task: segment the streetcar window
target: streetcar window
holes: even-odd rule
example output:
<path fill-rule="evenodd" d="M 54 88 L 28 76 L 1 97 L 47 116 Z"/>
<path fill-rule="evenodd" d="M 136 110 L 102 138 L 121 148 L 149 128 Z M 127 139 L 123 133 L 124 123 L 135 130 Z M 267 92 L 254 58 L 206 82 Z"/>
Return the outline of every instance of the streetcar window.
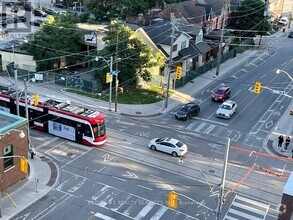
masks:
<path fill-rule="evenodd" d="M 92 135 L 91 131 L 90 126 L 86 125 L 85 127 L 84 125 L 84 135 L 88 137 L 92 137 Z"/>
<path fill-rule="evenodd" d="M 106 124 L 103 123 L 95 125 L 93 127 L 94 136 L 95 138 L 98 137 L 104 136 L 106 132 L 105 125 Z"/>

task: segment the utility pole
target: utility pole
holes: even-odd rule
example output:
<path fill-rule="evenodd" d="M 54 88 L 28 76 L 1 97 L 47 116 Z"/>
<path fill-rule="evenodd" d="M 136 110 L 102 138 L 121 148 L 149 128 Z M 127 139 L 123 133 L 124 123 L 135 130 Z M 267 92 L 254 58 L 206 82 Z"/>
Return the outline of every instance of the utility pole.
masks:
<path fill-rule="evenodd" d="M 263 35 L 263 31 L 265 31 L 265 24 L 268 14 L 268 0 L 266 0 L 265 3 L 266 4 L 265 7 L 263 14 L 264 19 L 263 22 L 263 29 L 260 36 L 259 43 L 259 47 L 261 44 L 262 37 Z"/>
<path fill-rule="evenodd" d="M 118 77 L 118 72 L 115 78 L 115 112 L 117 112 L 118 98 L 118 86 L 119 82 Z M 115 58 L 116 64 L 116 70 L 118 70 L 118 28 L 116 31 L 116 54 Z"/>
<path fill-rule="evenodd" d="M 220 67 L 222 56 L 222 51 L 223 37 L 225 28 L 225 24 L 227 9 L 227 0 L 225 0 L 224 3 L 224 13 L 222 23 L 221 33 L 219 46 L 218 51 L 218 57 L 217 55 L 218 60 L 216 69 L 216 76 L 218 76 L 219 75 Z"/>
<path fill-rule="evenodd" d="M 113 72 L 113 56 L 111 56 L 110 61 L 110 81 L 109 96 L 109 111 L 112 111 L 111 107 L 112 97 L 112 86 L 113 74 L 112 76 Z"/>
<path fill-rule="evenodd" d="M 224 195 L 225 183 L 227 167 L 228 163 L 228 159 L 230 146 L 230 138 L 228 138 L 227 141 L 226 149 L 225 154 L 224 164 L 222 176 L 222 179 L 220 187 L 220 191 L 218 203 L 217 215 L 217 220 L 220 220 L 221 218 L 221 214 L 222 206 L 224 202 Z"/>
<path fill-rule="evenodd" d="M 173 62 L 172 63 L 173 55 L 172 57 L 173 52 L 174 36 L 175 28 L 173 24 L 173 16 L 174 16 L 172 12 L 171 15 L 171 20 L 170 22 L 172 30 L 171 33 L 171 39 L 170 50 L 169 61 L 167 70 L 167 74 L 168 78 L 166 91 L 165 98 L 164 108 L 165 110 L 168 106 L 168 104 L 169 90 L 170 86 L 171 70 Z"/>
<path fill-rule="evenodd" d="M 18 72 L 16 68 L 16 63 L 14 51 L 14 46 L 12 47 L 13 51 L 14 67 L 14 73 L 15 83 L 16 99 L 16 104 L 17 116 L 19 116 L 19 100 L 18 85 Z"/>

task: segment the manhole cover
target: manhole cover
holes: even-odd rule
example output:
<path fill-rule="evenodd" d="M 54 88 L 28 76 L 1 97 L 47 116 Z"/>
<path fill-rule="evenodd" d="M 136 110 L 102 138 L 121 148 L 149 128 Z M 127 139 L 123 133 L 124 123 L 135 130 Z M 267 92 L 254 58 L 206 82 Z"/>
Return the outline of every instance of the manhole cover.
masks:
<path fill-rule="evenodd" d="M 141 112 L 137 111 L 137 112 L 134 113 L 138 114 L 143 114 Z"/>
<path fill-rule="evenodd" d="M 213 170 L 209 170 L 209 173 L 215 173 L 215 171 Z"/>

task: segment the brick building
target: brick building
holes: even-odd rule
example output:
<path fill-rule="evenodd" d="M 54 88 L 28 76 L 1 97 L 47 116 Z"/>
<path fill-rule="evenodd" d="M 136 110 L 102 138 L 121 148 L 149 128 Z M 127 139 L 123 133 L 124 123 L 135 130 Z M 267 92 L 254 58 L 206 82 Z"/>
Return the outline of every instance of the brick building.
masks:
<path fill-rule="evenodd" d="M 283 193 L 282 199 L 279 212 L 278 220 L 292 220 L 293 218 L 293 172 L 291 172 L 291 173 L 284 188 Z"/>
<path fill-rule="evenodd" d="M 2 191 L 6 189 L 14 184 L 20 180 L 26 178 L 26 174 L 20 170 L 20 157 L 28 158 L 28 148 L 27 125 L 27 119 L 5 112 L 6 108 L 1 107 L 0 112 L 0 172 L 0 190 Z M 1 158 L 3 157 L 10 157 L 8 158 Z"/>

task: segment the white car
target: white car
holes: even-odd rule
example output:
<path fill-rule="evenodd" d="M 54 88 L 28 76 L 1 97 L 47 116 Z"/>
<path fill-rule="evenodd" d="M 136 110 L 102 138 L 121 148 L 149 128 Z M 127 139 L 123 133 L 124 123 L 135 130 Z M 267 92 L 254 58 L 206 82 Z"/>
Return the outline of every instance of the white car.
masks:
<path fill-rule="evenodd" d="M 279 20 L 279 24 L 280 23 L 286 26 L 288 24 L 289 20 L 287 17 L 283 17 Z"/>
<path fill-rule="evenodd" d="M 237 109 L 237 105 L 234 101 L 230 100 L 228 100 L 226 101 L 220 105 L 217 111 L 216 112 L 216 116 L 221 118 L 230 119 L 234 113 L 235 113 Z"/>
<path fill-rule="evenodd" d="M 170 154 L 175 157 L 178 156 L 182 156 L 187 153 L 188 148 L 187 148 L 186 144 L 184 144 L 178 140 L 168 137 L 164 137 L 166 138 L 157 138 L 150 140 L 149 144 L 148 142 L 148 147 L 153 150 L 156 150 L 164 152 Z"/>

